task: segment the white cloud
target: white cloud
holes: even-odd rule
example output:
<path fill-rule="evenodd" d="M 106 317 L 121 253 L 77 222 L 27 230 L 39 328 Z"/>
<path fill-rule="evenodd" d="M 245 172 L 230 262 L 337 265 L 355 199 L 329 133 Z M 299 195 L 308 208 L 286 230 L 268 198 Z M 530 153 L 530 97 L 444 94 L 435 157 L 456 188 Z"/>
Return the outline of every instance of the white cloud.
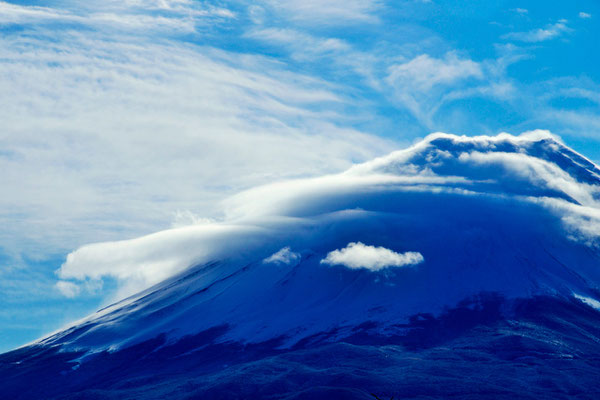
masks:
<path fill-rule="evenodd" d="M 6 2 L 0 1 L 0 23 L 6 24 L 7 23 L 20 23 L 26 21 L 36 20 L 68 19 L 75 17 L 69 12 L 46 7 L 32 6 L 22 6 Z"/>
<path fill-rule="evenodd" d="M 423 256 L 417 252 L 412 252 L 398 253 L 386 248 L 366 245 L 360 242 L 351 242 L 345 248 L 333 251 L 328 253 L 325 259 L 321 260 L 321 263 L 332 265 L 342 265 L 352 269 L 367 269 L 373 271 L 377 271 L 385 268 L 394 267 L 402 267 L 415 265 L 424 262 Z"/>
<path fill-rule="evenodd" d="M 122 284 L 119 294 L 123 296 L 136 292 L 161 281 L 191 266 L 228 257 L 237 257 L 252 248 L 253 244 L 264 242 L 264 228 L 223 224 L 212 224 L 208 225 L 196 225 L 166 230 L 134 239 L 114 242 L 106 242 L 86 245 L 69 254 L 65 262 L 57 272 L 60 279 L 87 280 L 96 281 L 105 277 L 112 277 Z"/>
<path fill-rule="evenodd" d="M 480 64 L 467 58 L 461 58 L 454 52 L 447 52 L 443 58 L 434 58 L 427 54 L 422 54 L 404 63 L 391 65 L 388 69 L 388 74 L 385 80 L 393 89 L 393 97 L 407 108 L 420 121 L 427 126 L 431 126 L 433 115 L 442 103 L 440 100 L 447 91 L 458 88 L 463 88 L 463 84 L 469 80 L 477 81 L 484 78 L 484 72 Z"/>
<path fill-rule="evenodd" d="M 370 87 L 381 90 L 380 78 L 377 72 L 377 63 L 388 63 L 385 57 L 378 57 L 368 52 L 357 50 L 350 42 L 335 37 L 314 35 L 300 29 L 287 27 L 283 28 L 265 27 L 252 29 L 245 33 L 244 37 L 277 47 L 282 51 L 287 52 L 295 62 L 326 63 L 328 67 L 333 69 L 342 74 L 355 74 Z"/>
<path fill-rule="evenodd" d="M 566 230 L 570 239 L 584 244 L 597 249 L 600 245 L 600 208 L 592 206 L 584 206 L 568 202 L 553 198 L 530 198 L 529 200 L 535 203 L 540 204 L 551 210 L 560 217 Z"/>
<path fill-rule="evenodd" d="M 207 21 L 215 23 L 217 19 L 228 19 L 235 18 L 235 14 L 229 10 L 217 7 L 208 7 L 199 2 L 173 1 L 140 2 L 136 1 L 124 2 L 105 2 L 93 1 L 87 2 L 83 5 L 66 3 L 60 8 L 32 6 L 23 6 L 0 1 L 0 24 L 26 24 L 33 23 L 42 24 L 63 23 L 102 28 L 106 27 L 115 30 L 136 31 L 144 34 L 157 30 L 161 31 L 190 33 L 196 31 L 196 24 L 201 24 Z M 167 15 L 160 14 L 167 10 Z"/>
<path fill-rule="evenodd" d="M 382 6 L 380 1 L 376 0 L 265 0 L 264 2 L 271 7 L 278 13 L 282 13 L 292 20 L 301 23 L 312 25 L 320 24 L 331 25 L 342 25 L 350 23 L 373 23 L 378 21 L 376 13 Z"/>
<path fill-rule="evenodd" d="M 538 111 L 539 117 L 547 121 L 554 123 L 558 123 L 564 131 L 569 132 L 570 134 L 593 139 L 596 139 L 600 133 L 600 115 L 596 112 L 586 109 L 577 109 L 571 110 L 562 108 L 544 107 Z M 597 99 L 589 99 L 594 101 Z"/>
<path fill-rule="evenodd" d="M 352 47 L 346 42 L 336 38 L 327 38 L 315 37 L 297 30 L 286 28 L 262 28 L 264 29 L 253 30 L 247 33 L 246 36 L 255 39 L 263 41 L 287 46 L 293 48 L 295 58 L 299 58 L 350 51 Z"/>
<path fill-rule="evenodd" d="M 528 14 L 528 10 L 523 8 L 516 8 L 511 11 L 513 11 L 519 14 L 523 15 Z"/>
<path fill-rule="evenodd" d="M 463 189 L 477 190 L 476 182 L 472 182 L 466 172 L 479 170 L 481 166 L 487 163 L 504 165 L 511 174 L 504 174 L 501 178 L 513 180 L 516 178 L 527 179 L 539 187 L 554 187 L 560 192 L 564 191 L 581 201 L 591 201 L 595 188 L 585 184 L 580 184 L 573 178 L 567 175 L 555 165 L 540 159 L 522 154 L 495 155 L 494 149 L 501 144 L 511 143 L 521 148 L 526 148 L 531 142 L 548 139 L 561 143 L 560 139 L 547 130 L 527 131 L 518 137 L 505 133 L 494 136 L 478 136 L 472 137 L 438 133 L 433 134 L 409 148 L 393 152 L 388 155 L 354 166 L 344 173 L 308 179 L 284 181 L 251 189 L 232 196 L 224 202 L 226 219 L 238 220 L 250 217 L 262 218 L 268 215 L 291 215 L 297 205 L 322 196 L 346 195 L 363 190 L 380 190 L 391 185 L 395 187 L 419 187 L 423 190 L 445 186 L 459 186 Z M 475 151 L 452 154 L 445 151 L 436 150 L 438 164 L 447 166 L 443 175 L 437 175 L 430 169 L 436 164 L 429 151 L 436 148 L 431 143 L 439 139 L 444 139 L 455 143 L 459 146 L 471 144 L 475 146 Z M 519 196 L 526 195 L 530 185 L 512 187 L 506 194 Z"/>
<path fill-rule="evenodd" d="M 579 12 L 578 16 L 583 19 L 588 19 L 592 17 L 592 15 L 588 13 L 584 12 Z"/>
<path fill-rule="evenodd" d="M 192 225 L 202 225 L 214 223 L 215 219 L 211 218 L 207 218 L 201 217 L 194 213 L 189 210 L 176 210 L 173 214 L 173 220 L 171 224 L 171 228 L 178 228 L 187 226 Z"/>
<path fill-rule="evenodd" d="M 405 63 L 394 65 L 389 68 L 389 72 L 388 81 L 394 84 L 410 85 L 426 91 L 437 85 L 446 85 L 454 83 L 458 81 L 470 78 L 483 78 L 482 70 L 479 64 L 469 59 L 460 59 L 456 53 L 450 52 L 445 55 L 444 58 L 433 58 L 426 54 L 421 55 Z"/>
<path fill-rule="evenodd" d="M 583 205 L 600 207 L 600 203 L 594 198 L 600 194 L 600 188 L 596 186 L 583 183 L 570 175 L 555 164 L 551 162 L 524 154 L 514 153 L 496 152 L 484 153 L 476 151 L 467 153 L 463 153 L 459 156 L 459 160 L 477 165 L 494 164 L 500 165 L 517 177 L 525 178 L 538 187 L 544 187 L 562 192 L 572 198 L 579 203 Z"/>
<path fill-rule="evenodd" d="M 542 84 L 535 94 L 536 98 L 540 99 L 547 103 L 552 103 L 559 100 L 584 99 L 588 106 L 580 106 L 570 107 L 566 105 L 559 108 L 565 111 L 578 111 L 581 109 L 589 111 L 591 107 L 600 106 L 600 85 L 586 77 L 565 77 L 548 80 Z M 552 111 L 559 111 L 558 107 Z"/>
<path fill-rule="evenodd" d="M 62 295 L 68 298 L 73 298 L 79 295 L 81 291 L 81 290 L 80 286 L 73 282 L 60 280 L 55 285 L 56 289 L 58 289 Z"/>
<path fill-rule="evenodd" d="M 199 220 L 218 217 L 218 201 L 237 191 L 277 179 L 322 174 L 347 168 L 353 160 L 365 160 L 385 152 L 393 143 L 348 127 L 351 121 L 344 116 L 344 107 L 352 107 L 352 101 L 337 87 L 319 79 L 286 71 L 286 65 L 264 57 L 239 54 L 204 47 L 134 36 L 103 36 L 88 30 L 81 32 L 52 30 L 52 41 L 36 36 L 3 35 L 0 39 L 0 89 L 4 95 L 0 98 L 0 118 L 2 122 L 0 168 L 8 172 L 0 176 L 0 183 L 7 189 L 0 200 L 0 221 L 6 228 L 0 234 L 0 240 L 6 249 L 38 254 L 66 251 L 86 243 L 133 237 L 168 227 L 176 210 L 189 210 Z M 43 232 L 56 232 L 50 237 Z"/>
<path fill-rule="evenodd" d="M 299 253 L 292 252 L 290 247 L 285 247 L 268 257 L 263 260 L 263 263 L 284 264 L 286 265 L 295 264 L 299 261 L 301 257 Z"/>
<path fill-rule="evenodd" d="M 567 21 L 563 19 L 553 24 L 549 25 L 544 28 L 541 28 L 525 32 L 513 32 L 503 35 L 503 38 L 513 40 L 532 43 L 541 42 L 554 39 L 564 34 L 572 31 L 572 29 L 567 26 Z"/>

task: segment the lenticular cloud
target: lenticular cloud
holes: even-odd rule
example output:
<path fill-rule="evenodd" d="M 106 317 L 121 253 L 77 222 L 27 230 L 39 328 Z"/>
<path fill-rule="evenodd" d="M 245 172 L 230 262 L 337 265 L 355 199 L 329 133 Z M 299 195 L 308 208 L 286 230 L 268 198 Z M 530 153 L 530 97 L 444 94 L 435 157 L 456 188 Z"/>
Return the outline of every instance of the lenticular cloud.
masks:
<path fill-rule="evenodd" d="M 366 245 L 360 242 L 351 242 L 345 248 L 328 253 L 326 258 L 320 261 L 324 264 L 335 265 L 341 265 L 353 269 L 367 269 L 372 271 L 376 271 L 390 267 L 401 267 L 419 264 L 425 260 L 421 253 L 415 252 L 398 253 L 386 248 Z"/>
<path fill-rule="evenodd" d="M 506 134 L 470 137 L 436 133 L 411 147 L 353 167 L 343 173 L 307 179 L 285 181 L 250 189 L 232 197 L 223 204 L 223 220 L 211 224 L 181 227 L 126 241 L 94 244 L 82 247 L 70 254 L 57 274 L 62 281 L 83 281 L 108 277 L 116 278 L 122 289 L 119 295 L 127 295 L 157 283 L 192 266 L 225 258 L 259 257 L 264 263 L 297 264 L 301 255 L 318 253 L 324 264 L 345 266 L 350 269 L 363 268 L 371 270 L 417 264 L 426 256 L 428 265 L 434 261 L 435 253 L 407 233 L 422 229 L 431 237 L 438 235 L 440 224 L 448 224 L 448 218 L 477 218 L 483 207 L 490 207 L 491 216 L 498 214 L 498 205 L 511 202 L 511 210 L 521 210 L 529 218 L 547 213 L 554 215 L 548 223 L 561 222 L 560 235 L 587 246 L 600 244 L 600 171 L 596 165 L 567 147 L 549 132 L 535 131 L 516 136 Z M 395 217 L 401 227 L 388 242 L 368 234 L 365 227 L 369 224 L 391 227 Z M 342 232 L 335 229 L 343 219 L 350 225 Z M 341 240 L 325 247 L 332 234 Z M 399 247 L 418 253 L 396 253 Z M 355 228 L 359 230 L 351 236 L 348 231 Z M 447 248 L 444 252 L 455 253 L 456 249 Z M 401 240 L 396 235 L 406 233 Z"/>

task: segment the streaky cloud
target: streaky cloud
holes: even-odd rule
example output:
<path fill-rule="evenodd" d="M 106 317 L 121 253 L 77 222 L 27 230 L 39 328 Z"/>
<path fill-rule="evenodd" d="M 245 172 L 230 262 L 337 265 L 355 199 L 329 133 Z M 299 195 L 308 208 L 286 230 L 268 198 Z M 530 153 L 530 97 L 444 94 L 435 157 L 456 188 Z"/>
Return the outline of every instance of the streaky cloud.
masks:
<path fill-rule="evenodd" d="M 567 24 L 567 20 L 562 19 L 545 27 L 525 32 L 513 32 L 503 35 L 504 39 L 514 40 L 532 43 L 543 42 L 557 38 L 564 34 L 573 31 Z"/>

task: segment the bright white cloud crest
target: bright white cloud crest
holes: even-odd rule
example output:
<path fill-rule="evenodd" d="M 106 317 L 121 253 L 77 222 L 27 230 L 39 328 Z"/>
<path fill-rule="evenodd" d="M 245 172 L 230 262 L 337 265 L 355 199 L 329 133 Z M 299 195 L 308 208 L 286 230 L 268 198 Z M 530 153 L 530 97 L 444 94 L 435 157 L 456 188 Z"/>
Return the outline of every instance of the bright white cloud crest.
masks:
<path fill-rule="evenodd" d="M 410 266 L 422 263 L 425 259 L 419 252 L 412 252 L 398 253 L 386 248 L 367 245 L 360 242 L 350 242 L 346 248 L 332 251 L 328 253 L 321 263 L 331 265 L 341 265 L 353 269 L 367 269 L 373 271 L 378 271 L 385 268 Z"/>

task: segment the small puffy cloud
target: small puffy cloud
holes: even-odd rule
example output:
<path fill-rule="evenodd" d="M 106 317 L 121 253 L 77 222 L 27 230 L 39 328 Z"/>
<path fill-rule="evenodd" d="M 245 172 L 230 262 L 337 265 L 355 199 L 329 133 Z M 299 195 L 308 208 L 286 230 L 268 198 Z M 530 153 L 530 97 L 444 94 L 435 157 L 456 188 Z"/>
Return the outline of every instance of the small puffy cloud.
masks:
<path fill-rule="evenodd" d="M 516 8 L 511 11 L 513 11 L 521 15 L 523 15 L 528 14 L 528 10 L 523 8 Z"/>
<path fill-rule="evenodd" d="M 263 263 L 279 264 L 283 264 L 287 265 L 296 264 L 301 258 L 300 254 L 291 251 L 290 247 L 285 247 L 268 257 L 263 260 Z"/>
<path fill-rule="evenodd" d="M 18 5 L 0 1 L 0 24 L 13 23 L 31 23 L 46 24 L 55 22 L 71 24 L 89 25 L 97 27 L 109 27 L 114 30 L 141 31 L 147 32 L 153 30 L 164 32 L 194 32 L 196 20 L 201 19 L 226 19 L 235 18 L 235 14 L 231 10 L 215 7 L 205 7 L 201 4 L 185 1 L 149 1 L 101 2 L 88 2 L 82 7 L 75 7 L 65 4 L 58 8 Z M 160 14 L 168 11 L 168 16 Z"/>
<path fill-rule="evenodd" d="M 342 265 L 352 269 L 359 269 L 364 268 L 372 271 L 376 271 L 390 267 L 401 267 L 419 264 L 423 262 L 424 258 L 420 252 L 414 252 L 398 253 L 386 248 L 366 245 L 360 242 L 350 242 L 347 247 L 339 250 L 335 250 L 327 254 L 326 258 L 320 261 L 324 264 L 335 265 Z"/>
<path fill-rule="evenodd" d="M 583 19 L 588 19 L 592 17 L 592 15 L 588 13 L 584 12 L 579 12 L 578 16 Z"/>
<path fill-rule="evenodd" d="M 533 43 L 541 42 L 554 39 L 573 30 L 567 26 L 567 20 L 561 19 L 555 23 L 545 27 L 525 32 L 512 32 L 505 35 L 502 37 L 505 39 L 515 40 L 524 42 Z"/>
<path fill-rule="evenodd" d="M 75 283 L 68 281 L 59 280 L 55 285 L 56 289 L 64 296 L 68 298 L 73 298 L 79 295 L 81 291 L 81 288 Z"/>

